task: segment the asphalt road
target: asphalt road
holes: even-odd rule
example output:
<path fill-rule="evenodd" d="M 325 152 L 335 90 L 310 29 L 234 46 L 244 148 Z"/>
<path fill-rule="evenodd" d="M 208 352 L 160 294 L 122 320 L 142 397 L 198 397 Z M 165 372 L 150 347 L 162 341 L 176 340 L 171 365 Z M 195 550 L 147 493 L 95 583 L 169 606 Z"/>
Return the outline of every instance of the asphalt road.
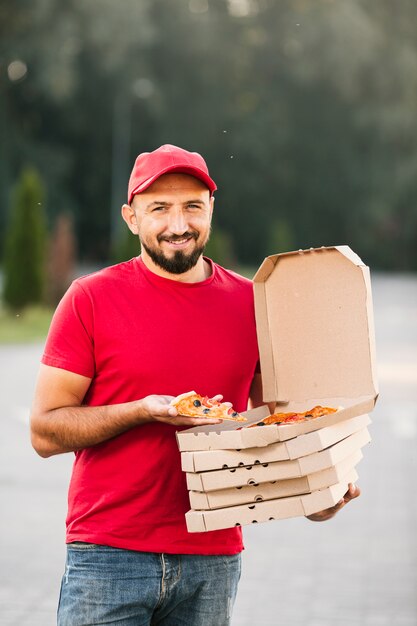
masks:
<path fill-rule="evenodd" d="M 373 280 L 380 396 L 371 427 L 372 443 L 366 447 L 358 471 L 362 495 L 330 522 L 318 524 L 302 519 L 285 520 L 245 527 L 244 568 L 232 626 L 417 626 L 417 551 L 416 547 L 417 507 L 415 495 L 417 416 L 417 278 L 404 276 L 375 276 Z M 43 460 L 32 451 L 28 435 L 28 414 L 42 345 L 0 347 L 0 416 L 2 427 L 0 477 L 1 499 L 0 534 L 0 626 L 53 626 L 64 557 L 64 525 L 67 486 L 71 464 L 71 454 Z"/>

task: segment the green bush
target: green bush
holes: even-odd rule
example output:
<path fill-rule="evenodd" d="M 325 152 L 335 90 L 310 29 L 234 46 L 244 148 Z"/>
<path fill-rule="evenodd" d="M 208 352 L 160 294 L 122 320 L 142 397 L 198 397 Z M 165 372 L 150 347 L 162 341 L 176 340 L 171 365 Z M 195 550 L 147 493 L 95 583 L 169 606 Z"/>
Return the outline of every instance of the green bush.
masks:
<path fill-rule="evenodd" d="M 6 237 L 4 263 L 4 289 L 3 298 L 6 305 L 14 310 L 21 309 L 31 304 L 41 303 L 44 295 L 45 271 L 46 226 L 43 208 L 44 192 L 42 183 L 39 176 L 35 170 L 29 168 L 24 170 L 14 192 Z"/>

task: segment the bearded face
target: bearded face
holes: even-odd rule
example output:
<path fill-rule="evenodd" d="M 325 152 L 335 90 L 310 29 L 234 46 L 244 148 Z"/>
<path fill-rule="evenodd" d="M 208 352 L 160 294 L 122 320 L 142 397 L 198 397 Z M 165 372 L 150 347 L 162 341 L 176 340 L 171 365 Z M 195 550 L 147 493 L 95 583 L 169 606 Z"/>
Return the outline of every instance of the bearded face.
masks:
<path fill-rule="evenodd" d="M 210 234 L 213 201 L 206 186 L 198 179 L 185 174 L 170 173 L 160 177 L 144 192 L 135 196 L 131 209 L 134 215 L 134 223 L 143 251 L 157 267 L 171 274 L 180 275 L 195 267 L 202 255 Z"/>

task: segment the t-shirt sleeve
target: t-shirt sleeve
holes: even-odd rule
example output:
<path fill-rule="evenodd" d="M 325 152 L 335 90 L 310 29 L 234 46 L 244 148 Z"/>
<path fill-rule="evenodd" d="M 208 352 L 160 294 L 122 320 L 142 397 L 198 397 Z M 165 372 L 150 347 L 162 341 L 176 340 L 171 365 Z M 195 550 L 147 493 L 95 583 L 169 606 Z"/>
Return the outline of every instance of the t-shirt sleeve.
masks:
<path fill-rule="evenodd" d="M 78 282 L 74 281 L 60 302 L 52 319 L 41 362 L 47 365 L 67 370 L 87 377 L 92 378 L 95 373 L 93 307 L 91 299 Z"/>

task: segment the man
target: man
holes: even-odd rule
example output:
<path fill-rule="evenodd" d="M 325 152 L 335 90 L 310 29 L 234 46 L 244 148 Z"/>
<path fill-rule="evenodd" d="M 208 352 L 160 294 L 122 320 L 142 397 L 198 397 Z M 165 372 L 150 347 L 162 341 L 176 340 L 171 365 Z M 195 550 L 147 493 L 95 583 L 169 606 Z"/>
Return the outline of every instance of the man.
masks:
<path fill-rule="evenodd" d="M 202 255 L 209 236 L 216 187 L 201 156 L 168 144 L 137 158 L 128 184 L 128 203 L 122 206 L 122 217 L 141 242 L 141 256 L 75 281 L 57 308 L 47 340 L 34 399 L 31 420 L 33 446 L 42 457 L 72 451 L 76 452 L 68 499 L 67 534 L 68 552 L 58 612 L 58 626 L 84 626 L 96 624 L 221 626 L 228 625 L 240 574 L 241 528 L 189 534 L 183 517 L 190 504 L 175 438 L 175 430 L 219 421 L 179 416 L 169 402 L 174 396 L 193 389 L 205 395 L 223 397 L 239 411 L 262 403 L 252 288 L 250 281 L 224 269 Z M 352 486 L 338 506 L 311 517 L 316 520 L 327 519 L 359 492 Z"/>

